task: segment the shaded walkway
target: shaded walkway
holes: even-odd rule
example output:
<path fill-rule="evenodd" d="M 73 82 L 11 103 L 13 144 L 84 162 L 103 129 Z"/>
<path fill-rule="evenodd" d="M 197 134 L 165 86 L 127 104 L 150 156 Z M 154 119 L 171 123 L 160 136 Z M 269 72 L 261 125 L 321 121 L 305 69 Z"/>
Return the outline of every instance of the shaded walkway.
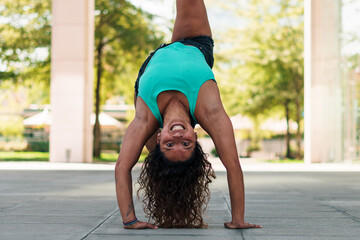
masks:
<path fill-rule="evenodd" d="M 122 228 L 120 215 L 117 209 L 115 194 L 113 172 L 108 170 L 98 171 L 22 171 L 0 170 L 0 240 L 23 239 L 70 239 L 87 239 L 91 240 L 100 239 L 106 240 L 115 239 L 152 239 L 156 240 L 169 239 L 224 239 L 265 239 L 283 240 L 300 239 L 357 239 L 360 235 L 360 173 L 353 172 L 245 172 L 246 194 L 247 199 L 246 210 L 246 219 L 251 222 L 263 225 L 263 229 L 237 230 L 228 230 L 223 227 L 223 222 L 230 220 L 229 201 L 225 172 L 217 171 L 217 178 L 211 187 L 212 196 L 205 219 L 209 225 L 209 229 L 186 229 L 126 230 Z M 144 219 L 140 204 L 136 204 L 138 218 Z M 135 179 L 140 171 L 136 170 L 133 175 Z"/>

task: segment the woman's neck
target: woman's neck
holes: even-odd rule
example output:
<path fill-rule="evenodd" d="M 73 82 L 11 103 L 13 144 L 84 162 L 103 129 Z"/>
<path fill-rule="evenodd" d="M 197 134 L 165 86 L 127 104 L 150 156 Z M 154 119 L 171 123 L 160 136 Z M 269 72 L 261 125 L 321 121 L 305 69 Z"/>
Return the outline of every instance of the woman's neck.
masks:
<path fill-rule="evenodd" d="M 164 125 L 168 122 L 172 120 L 176 119 L 191 123 L 189 112 L 189 111 L 186 107 L 182 102 L 175 98 L 170 101 L 169 102 L 166 106 L 163 112 L 164 124 Z"/>

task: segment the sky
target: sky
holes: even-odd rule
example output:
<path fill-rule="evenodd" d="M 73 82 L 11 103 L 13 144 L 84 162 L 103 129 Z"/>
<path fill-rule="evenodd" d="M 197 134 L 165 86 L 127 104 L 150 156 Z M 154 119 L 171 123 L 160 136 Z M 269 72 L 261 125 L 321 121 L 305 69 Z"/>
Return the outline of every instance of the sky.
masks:
<path fill-rule="evenodd" d="M 351 34 L 356 34 L 360 40 L 360 0 L 341 0 L 344 6 L 341 10 L 342 17 L 341 22 L 342 36 L 342 53 L 346 55 L 351 54 L 355 52 L 360 53 L 360 42 L 355 42 L 349 43 L 349 39 L 351 39 Z M 168 34 L 168 40 L 171 34 L 170 30 L 172 26 L 168 21 L 175 18 L 175 4 L 176 0 L 131 0 L 132 3 L 150 13 L 160 16 L 160 18 L 156 22 L 165 27 L 159 28 Z M 207 4 L 208 15 L 209 21 L 214 33 L 219 32 L 234 24 L 237 20 L 232 16 L 224 13 L 224 11 L 219 8 L 215 8 L 212 4 Z M 226 3 L 226 0 L 222 0 L 223 3 Z M 204 3 L 212 1 L 213 0 L 209 0 Z"/>
<path fill-rule="evenodd" d="M 351 3 L 347 4 L 344 4 L 343 8 L 342 9 L 342 33 L 343 31 L 342 38 L 342 53 L 346 55 L 350 54 L 355 52 L 360 53 L 360 41 L 349 43 L 352 34 L 356 34 L 357 35 L 359 40 L 360 40 L 360 0 L 356 0 Z M 345 3 L 350 2 L 349 0 L 344 0 Z"/>
<path fill-rule="evenodd" d="M 160 30 L 161 30 L 167 34 L 167 39 L 170 39 L 171 35 L 171 31 L 170 30 L 172 26 L 171 25 L 170 20 L 176 19 L 175 18 L 175 0 L 130 0 L 135 6 L 139 7 L 145 11 L 155 15 L 158 16 L 155 21 L 155 23 L 159 26 Z"/>
<path fill-rule="evenodd" d="M 171 33 L 169 29 L 173 28 L 172 27 L 172 23 L 170 21 L 175 19 L 176 15 L 176 0 L 130 0 L 134 5 L 141 8 L 146 11 L 155 15 L 160 16 L 156 23 L 159 23 L 166 26 L 162 29 L 168 34 L 170 40 Z M 227 15 L 224 18 L 224 11 L 219 8 L 214 7 L 213 4 L 207 4 L 207 9 L 209 21 L 213 32 L 219 32 L 226 28 L 230 23 L 234 23 L 234 19 Z"/>

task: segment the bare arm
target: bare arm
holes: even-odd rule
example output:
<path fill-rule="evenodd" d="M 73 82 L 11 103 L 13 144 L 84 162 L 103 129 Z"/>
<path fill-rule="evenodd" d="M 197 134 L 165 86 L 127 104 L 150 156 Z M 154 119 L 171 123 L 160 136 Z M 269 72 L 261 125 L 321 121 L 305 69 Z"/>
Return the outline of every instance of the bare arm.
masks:
<path fill-rule="evenodd" d="M 150 152 L 155 149 L 155 148 L 157 144 L 157 137 L 158 135 L 161 131 L 159 128 L 149 139 L 146 144 L 146 147 L 148 150 Z"/>
<path fill-rule="evenodd" d="M 146 144 L 147 145 L 145 145 L 149 152 L 151 152 L 154 148 L 155 150 L 155 147 L 157 143 L 157 136 L 161 131 L 158 127 L 157 132 L 156 130 L 154 134 L 153 132 L 153 134 L 148 140 Z M 135 93 L 134 96 L 134 105 L 136 108 L 137 97 Z"/>
<path fill-rule="evenodd" d="M 128 222 L 134 220 L 136 217 L 132 195 L 132 179 L 131 170 L 139 159 L 142 149 L 149 138 L 156 129 L 158 124 L 152 119 L 148 119 L 146 114 L 138 114 L 140 111 L 137 109 L 137 115 L 131 123 L 126 131 L 116 166 L 115 171 L 116 191 L 118 203 L 123 222 Z M 140 221 L 130 226 L 125 227 L 128 228 L 156 228 L 151 224 Z"/>
<path fill-rule="evenodd" d="M 232 129 L 232 125 L 229 118 L 223 110 L 224 109 L 218 109 L 214 115 L 207 119 L 210 119 L 200 125 L 209 133 L 215 144 L 216 149 L 219 155 L 220 159 L 225 167 L 227 172 L 227 177 L 230 196 L 231 203 L 232 223 L 244 223 L 244 209 L 245 203 L 244 186 L 243 175 L 242 171 L 237 154 L 234 136 Z"/>
<path fill-rule="evenodd" d="M 213 140 L 218 153 L 221 160 L 226 169 L 231 203 L 232 222 L 225 223 L 225 227 L 232 228 L 242 228 L 261 227 L 257 225 L 246 223 L 244 219 L 245 205 L 245 199 L 243 175 L 238 156 L 232 124 L 222 105 L 219 92 L 215 82 L 209 81 L 203 85 L 199 94 L 197 108 L 195 115 L 200 124 L 209 134 Z"/>

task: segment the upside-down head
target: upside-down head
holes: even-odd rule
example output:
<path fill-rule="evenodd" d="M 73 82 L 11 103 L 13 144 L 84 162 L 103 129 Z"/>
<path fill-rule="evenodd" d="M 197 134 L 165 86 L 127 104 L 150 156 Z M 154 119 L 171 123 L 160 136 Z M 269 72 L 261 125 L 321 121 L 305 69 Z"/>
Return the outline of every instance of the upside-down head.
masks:
<path fill-rule="evenodd" d="M 159 144 L 149 154 L 145 160 L 138 181 L 140 187 L 138 191 L 138 197 L 142 191 L 144 196 L 142 201 L 144 204 L 144 210 L 147 216 L 155 221 L 155 224 L 163 228 L 202 228 L 206 227 L 202 215 L 206 208 L 210 196 L 209 185 L 216 176 L 206 155 L 202 150 L 200 145 L 196 140 L 194 149 L 190 158 L 185 161 L 174 162 L 167 159 L 161 150 Z"/>

